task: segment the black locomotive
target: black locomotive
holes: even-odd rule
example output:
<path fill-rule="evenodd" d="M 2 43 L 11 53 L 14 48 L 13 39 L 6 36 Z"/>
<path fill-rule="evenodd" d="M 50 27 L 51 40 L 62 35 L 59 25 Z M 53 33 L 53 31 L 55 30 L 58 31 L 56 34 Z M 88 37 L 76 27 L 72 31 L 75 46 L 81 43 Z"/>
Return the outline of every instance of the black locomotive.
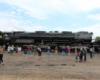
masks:
<path fill-rule="evenodd" d="M 66 45 L 64 46 L 68 45 L 73 46 L 77 45 L 75 46 L 80 45 L 90 45 L 92 40 L 92 36 L 93 34 L 91 31 L 90 33 L 85 31 L 81 31 L 79 32 L 73 33 L 70 31 L 64 31 L 60 32 L 56 31 L 53 32 L 53 31 L 48 32 L 44 31 L 28 32 L 20 31 L 16 31 L 12 32 L 0 32 L 1 36 L 2 34 L 2 39 L 0 41 L 1 46 L 3 44 L 7 44 L 7 45 L 11 44 L 16 45 L 45 45 L 43 46 L 47 45 L 51 45 L 54 46 L 52 45 L 56 46 L 54 45 L 58 46 L 62 46 Z"/>

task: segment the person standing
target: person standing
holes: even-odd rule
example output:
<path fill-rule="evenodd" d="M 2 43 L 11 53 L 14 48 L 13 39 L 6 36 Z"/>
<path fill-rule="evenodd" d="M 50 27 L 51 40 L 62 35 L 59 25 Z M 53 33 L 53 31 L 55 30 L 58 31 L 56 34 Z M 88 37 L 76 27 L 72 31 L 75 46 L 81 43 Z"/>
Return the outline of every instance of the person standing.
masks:
<path fill-rule="evenodd" d="M 20 45 L 18 48 L 18 53 L 20 54 L 22 51 L 22 49 Z"/>
<path fill-rule="evenodd" d="M 3 45 L 3 50 L 4 54 L 6 50 L 6 46 L 4 45 Z"/>
<path fill-rule="evenodd" d="M 3 49 L 1 45 L 0 48 L 0 64 L 3 65 L 4 65 L 3 62 Z"/>
<path fill-rule="evenodd" d="M 7 50 L 10 55 L 10 44 L 7 49 Z"/>
<path fill-rule="evenodd" d="M 58 55 L 58 47 L 55 47 L 55 55 Z"/>
<path fill-rule="evenodd" d="M 66 47 L 65 47 L 65 52 L 66 56 L 68 52 L 68 48 Z"/>
<path fill-rule="evenodd" d="M 29 45 L 27 48 L 28 52 L 26 53 L 31 54 L 31 47 Z"/>
<path fill-rule="evenodd" d="M 62 47 L 62 54 L 64 57 L 65 53 L 65 47 Z"/>
<path fill-rule="evenodd" d="M 92 54 L 94 58 L 94 56 L 95 48 L 93 47 L 92 50 Z"/>
<path fill-rule="evenodd" d="M 14 50 L 14 46 L 12 44 L 10 47 L 10 54 L 13 55 Z"/>
<path fill-rule="evenodd" d="M 80 50 L 79 55 L 80 61 L 78 62 L 82 62 L 83 60 L 83 50 Z"/>
<path fill-rule="evenodd" d="M 38 50 L 38 60 L 41 60 L 42 59 L 41 55 L 42 57 L 41 48 L 39 46 L 37 50 Z"/>
<path fill-rule="evenodd" d="M 50 46 L 48 46 L 47 49 L 47 55 L 50 55 Z"/>
<path fill-rule="evenodd" d="M 79 61 L 79 57 L 80 51 L 77 51 L 75 54 L 75 62 L 78 62 Z"/>
<path fill-rule="evenodd" d="M 90 48 L 90 57 L 91 59 L 93 55 L 92 52 L 92 48 Z"/>
<path fill-rule="evenodd" d="M 70 47 L 68 45 L 68 55 L 70 55 Z"/>
<path fill-rule="evenodd" d="M 18 46 L 16 46 L 15 48 L 15 52 L 17 55 L 18 51 Z"/>
<path fill-rule="evenodd" d="M 87 56 L 86 58 L 87 50 L 85 46 L 83 49 L 84 61 L 88 60 L 87 59 Z"/>

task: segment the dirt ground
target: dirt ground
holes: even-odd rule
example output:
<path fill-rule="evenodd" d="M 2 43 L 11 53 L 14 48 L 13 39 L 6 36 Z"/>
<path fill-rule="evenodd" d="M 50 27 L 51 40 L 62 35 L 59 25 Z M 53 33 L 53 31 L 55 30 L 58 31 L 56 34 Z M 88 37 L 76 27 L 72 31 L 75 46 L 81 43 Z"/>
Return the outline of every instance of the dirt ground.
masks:
<path fill-rule="evenodd" d="M 100 80 L 100 54 L 96 53 L 92 59 L 91 60 L 89 54 L 87 54 L 87 61 L 85 62 L 75 62 L 75 57 L 74 53 L 70 53 L 72 54 L 68 56 L 62 56 L 60 52 L 59 55 L 55 56 L 54 53 L 51 53 L 51 55 L 47 55 L 46 52 L 42 52 L 42 57 L 44 58 L 40 61 L 38 61 L 38 56 L 33 54 L 23 54 L 23 52 L 20 54 L 15 54 L 15 53 L 12 55 L 7 54 L 9 53 L 4 53 L 4 65 L 0 65 L 0 80 Z"/>

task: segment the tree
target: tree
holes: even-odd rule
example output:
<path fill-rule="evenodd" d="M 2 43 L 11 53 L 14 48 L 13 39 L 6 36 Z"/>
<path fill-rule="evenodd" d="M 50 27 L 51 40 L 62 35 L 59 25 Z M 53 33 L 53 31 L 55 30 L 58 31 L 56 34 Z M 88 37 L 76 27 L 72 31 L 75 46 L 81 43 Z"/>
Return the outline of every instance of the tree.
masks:
<path fill-rule="evenodd" d="M 95 38 L 95 42 L 96 41 L 100 40 L 100 36 L 98 36 Z"/>

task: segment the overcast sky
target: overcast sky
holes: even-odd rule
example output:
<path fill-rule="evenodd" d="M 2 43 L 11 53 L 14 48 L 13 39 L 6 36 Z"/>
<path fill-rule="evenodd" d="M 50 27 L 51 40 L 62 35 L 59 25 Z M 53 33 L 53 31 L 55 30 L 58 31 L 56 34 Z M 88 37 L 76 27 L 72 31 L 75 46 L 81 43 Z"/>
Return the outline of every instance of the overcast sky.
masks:
<path fill-rule="evenodd" d="M 70 31 L 74 32 L 83 31 L 93 32 L 94 35 L 92 36 L 100 36 L 100 0 L 0 0 L 0 30 L 3 31 L 31 31 L 29 32 L 36 31 L 48 31 L 46 32 L 53 31 L 57 31 L 61 32 L 64 31 Z"/>

